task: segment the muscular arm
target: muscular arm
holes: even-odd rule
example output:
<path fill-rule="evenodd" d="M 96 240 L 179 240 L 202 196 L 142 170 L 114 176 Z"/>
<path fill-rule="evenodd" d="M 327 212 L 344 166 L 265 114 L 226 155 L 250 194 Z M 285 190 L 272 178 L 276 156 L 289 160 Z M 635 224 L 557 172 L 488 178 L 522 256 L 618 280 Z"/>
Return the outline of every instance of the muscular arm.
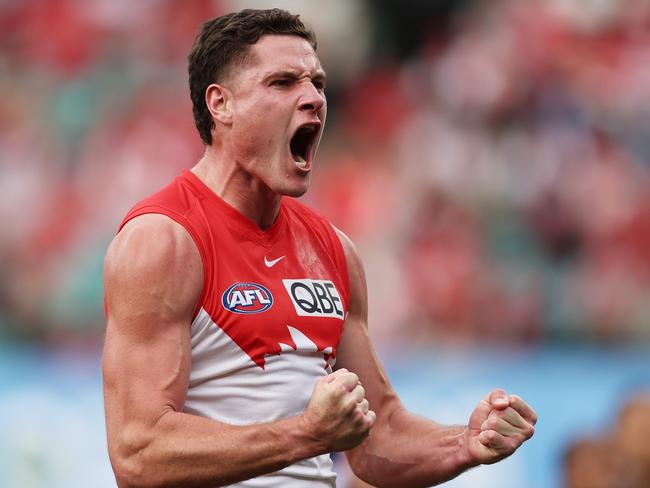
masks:
<path fill-rule="evenodd" d="M 111 244 L 105 260 L 105 288 L 108 319 L 103 360 L 104 393 L 109 453 L 118 484 L 123 487 L 138 486 L 211 486 L 228 484 L 278 470 L 299 460 L 337 449 L 343 450 L 358 445 L 367 435 L 375 417 L 362 412 L 349 397 L 359 398 L 356 376 L 344 371 L 332 374 L 318 382 L 307 410 L 303 415 L 273 422 L 246 426 L 235 426 L 183 413 L 191 366 L 190 327 L 193 311 L 201 292 L 203 281 L 202 262 L 192 239 L 180 225 L 161 215 L 144 215 L 128 223 Z"/>
<path fill-rule="evenodd" d="M 493 463 L 511 454 L 523 441 L 532 436 L 535 413 L 518 396 L 508 395 L 502 390 L 495 390 L 479 403 L 466 426 L 446 426 L 412 414 L 405 409 L 393 389 L 371 343 L 368 333 L 367 318 L 367 291 L 363 265 L 353 245 L 347 237 L 339 231 L 339 236 L 346 254 L 350 280 L 351 298 L 344 333 L 337 350 L 337 367 L 343 367 L 358 374 L 363 385 L 371 408 L 376 412 L 377 420 L 369 437 L 357 447 L 346 453 L 355 475 L 377 487 L 423 487 L 444 482 L 477 465 Z"/>

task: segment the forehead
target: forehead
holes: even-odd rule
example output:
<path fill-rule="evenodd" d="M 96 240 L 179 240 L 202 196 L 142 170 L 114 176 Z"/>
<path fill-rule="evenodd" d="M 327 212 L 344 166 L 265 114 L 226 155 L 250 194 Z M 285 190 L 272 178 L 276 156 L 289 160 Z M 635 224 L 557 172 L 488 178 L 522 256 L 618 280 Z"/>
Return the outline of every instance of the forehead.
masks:
<path fill-rule="evenodd" d="M 323 71 L 320 62 L 313 48 L 307 40 L 297 36 L 289 35 L 265 35 L 255 44 L 250 48 L 251 60 L 248 67 L 260 72 L 263 75 L 269 72 L 280 69 L 292 69 L 310 72 Z"/>

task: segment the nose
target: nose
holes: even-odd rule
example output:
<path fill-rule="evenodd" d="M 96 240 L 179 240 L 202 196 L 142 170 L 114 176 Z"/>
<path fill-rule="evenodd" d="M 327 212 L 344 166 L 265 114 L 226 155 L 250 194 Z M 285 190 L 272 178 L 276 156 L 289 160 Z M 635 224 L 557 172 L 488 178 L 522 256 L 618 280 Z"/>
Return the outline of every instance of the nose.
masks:
<path fill-rule="evenodd" d="M 310 111 L 317 112 L 322 109 L 326 102 L 324 93 L 316 88 L 312 82 L 306 82 L 299 104 L 299 109 L 305 111 Z"/>

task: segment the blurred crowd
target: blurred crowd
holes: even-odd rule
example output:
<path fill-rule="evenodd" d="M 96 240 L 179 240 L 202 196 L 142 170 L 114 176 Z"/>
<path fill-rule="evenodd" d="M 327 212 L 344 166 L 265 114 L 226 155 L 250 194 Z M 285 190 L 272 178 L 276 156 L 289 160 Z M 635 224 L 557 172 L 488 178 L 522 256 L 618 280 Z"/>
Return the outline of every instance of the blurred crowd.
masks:
<path fill-rule="evenodd" d="M 318 2 L 272 2 L 299 13 L 317 30 L 324 67 L 328 72 L 329 119 L 309 194 L 304 198 L 354 239 L 365 261 L 369 285 L 371 327 L 377 341 L 385 345 L 413 341 L 540 343 L 546 341 L 633 343 L 650 341 L 650 1 L 640 0 L 522 2 L 514 0 L 383 2 L 331 1 L 325 13 Z M 0 296 L 0 338 L 46 341 L 95 340 L 103 334 L 102 257 L 120 220 L 133 203 L 162 186 L 183 168 L 191 167 L 204 150 L 194 127 L 186 79 L 186 57 L 199 24 L 206 19 L 245 6 L 266 7 L 268 2 L 152 0 L 23 0 L 0 0 Z"/>

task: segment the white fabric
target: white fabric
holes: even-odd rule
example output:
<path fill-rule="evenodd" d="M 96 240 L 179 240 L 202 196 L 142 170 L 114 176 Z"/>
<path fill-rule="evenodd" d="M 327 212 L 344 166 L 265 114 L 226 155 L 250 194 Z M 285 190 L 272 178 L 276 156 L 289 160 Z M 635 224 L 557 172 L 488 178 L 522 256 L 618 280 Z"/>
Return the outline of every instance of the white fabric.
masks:
<path fill-rule="evenodd" d="M 201 309 L 191 326 L 192 364 L 188 392 L 184 410 L 189 413 L 236 425 L 245 425 L 282 419 L 299 414 L 306 408 L 317 380 L 331 371 L 331 364 L 327 364 L 324 354 L 332 350 L 319 351 L 317 346 L 305 335 L 293 327 L 287 326 L 297 349 L 281 343 L 282 353 L 277 355 L 266 355 L 264 370 L 260 367 L 216 324 L 205 310 Z M 329 455 L 325 454 L 296 463 L 276 472 L 230 486 L 236 487 L 331 488 L 336 486 L 336 478 Z"/>

